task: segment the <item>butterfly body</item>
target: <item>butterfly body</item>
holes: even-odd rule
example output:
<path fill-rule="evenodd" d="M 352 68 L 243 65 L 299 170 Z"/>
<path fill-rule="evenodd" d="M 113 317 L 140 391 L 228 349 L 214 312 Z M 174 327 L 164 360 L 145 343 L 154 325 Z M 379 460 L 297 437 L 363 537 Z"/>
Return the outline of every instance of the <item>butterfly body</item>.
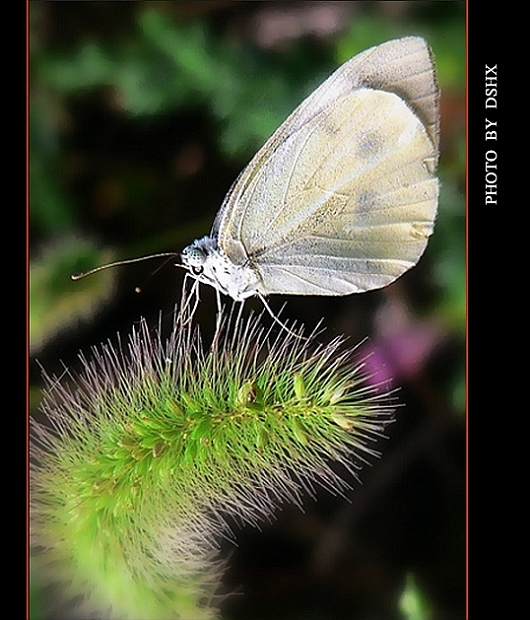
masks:
<path fill-rule="evenodd" d="M 248 263 L 241 265 L 236 265 L 219 246 L 217 240 L 212 237 L 206 236 L 196 240 L 182 251 L 181 258 L 184 266 L 190 270 L 191 275 L 199 281 L 214 287 L 222 293 L 231 297 L 237 301 L 243 301 L 248 297 L 263 293 L 257 274 Z"/>

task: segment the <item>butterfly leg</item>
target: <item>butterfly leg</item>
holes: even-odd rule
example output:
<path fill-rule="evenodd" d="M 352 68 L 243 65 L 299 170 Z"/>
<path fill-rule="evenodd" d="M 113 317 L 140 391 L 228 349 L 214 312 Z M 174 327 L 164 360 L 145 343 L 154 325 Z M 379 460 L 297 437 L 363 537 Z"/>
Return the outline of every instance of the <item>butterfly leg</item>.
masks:
<path fill-rule="evenodd" d="M 190 293 L 188 298 L 186 287 L 189 274 L 185 274 L 183 283 L 181 309 L 178 315 L 178 319 L 182 327 L 184 327 L 192 320 L 200 300 L 198 289 L 199 281 L 194 278 Z M 189 311 L 190 302 L 194 298 L 193 307 Z"/>
<path fill-rule="evenodd" d="M 245 301 L 244 299 L 239 302 L 239 304 L 236 317 L 234 322 L 231 317 L 229 321 L 231 325 L 233 330 L 232 339 L 231 346 L 230 344 L 232 350 L 235 350 L 237 346 L 237 339 L 239 334 L 242 333 L 241 324 L 241 320 Z M 232 312 L 230 316 L 232 317 Z"/>
<path fill-rule="evenodd" d="M 215 288 L 216 300 L 217 304 L 216 323 L 214 336 L 212 342 L 212 349 L 217 348 L 218 340 L 219 342 L 219 337 L 221 332 L 222 320 L 222 307 L 220 293 L 219 289 Z"/>
<path fill-rule="evenodd" d="M 298 339 L 305 340 L 309 339 L 291 330 L 283 323 L 279 319 L 273 312 L 272 310 L 261 293 L 256 293 L 267 311 L 276 323 L 289 334 Z"/>

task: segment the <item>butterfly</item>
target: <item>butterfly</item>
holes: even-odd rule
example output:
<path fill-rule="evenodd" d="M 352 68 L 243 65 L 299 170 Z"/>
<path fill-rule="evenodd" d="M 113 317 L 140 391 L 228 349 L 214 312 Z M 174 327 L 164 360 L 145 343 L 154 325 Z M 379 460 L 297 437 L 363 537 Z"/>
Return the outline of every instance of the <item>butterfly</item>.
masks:
<path fill-rule="evenodd" d="M 339 296 L 382 288 L 395 280 L 419 261 L 432 234 L 437 210 L 439 187 L 436 171 L 439 154 L 439 93 L 432 54 L 424 38 L 412 36 L 389 41 L 362 52 L 344 63 L 300 104 L 269 138 L 234 182 L 217 213 L 210 234 L 192 242 L 181 253 L 181 265 L 195 281 L 213 286 L 220 306 L 219 292 L 240 302 L 257 295 L 269 310 L 265 300 L 270 294 Z M 169 254 L 163 253 L 111 264 L 107 266 Z M 73 276 L 79 278 L 101 268 Z"/>

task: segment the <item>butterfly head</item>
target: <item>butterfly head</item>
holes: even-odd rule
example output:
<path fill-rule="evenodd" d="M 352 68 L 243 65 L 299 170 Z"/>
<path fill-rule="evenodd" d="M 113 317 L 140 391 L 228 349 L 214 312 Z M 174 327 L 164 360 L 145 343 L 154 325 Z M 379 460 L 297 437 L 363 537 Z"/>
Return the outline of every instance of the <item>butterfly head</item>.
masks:
<path fill-rule="evenodd" d="M 215 241 L 208 237 L 204 237 L 196 240 L 181 252 L 181 257 L 183 265 L 188 269 L 193 277 L 202 280 L 205 275 L 205 267 L 208 261 L 208 257 L 215 252 Z"/>

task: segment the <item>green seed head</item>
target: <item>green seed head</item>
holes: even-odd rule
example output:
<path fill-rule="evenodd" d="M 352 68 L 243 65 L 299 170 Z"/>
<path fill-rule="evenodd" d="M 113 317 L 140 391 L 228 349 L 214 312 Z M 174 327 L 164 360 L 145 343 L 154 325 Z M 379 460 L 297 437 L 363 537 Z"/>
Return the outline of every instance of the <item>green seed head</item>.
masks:
<path fill-rule="evenodd" d="M 389 397 L 367 387 L 362 371 L 340 339 L 319 345 L 315 338 L 301 339 L 283 329 L 275 335 L 262 327 L 258 316 L 235 323 L 229 320 L 215 347 L 202 347 L 200 333 L 191 326 L 175 327 L 165 340 L 160 329 L 151 331 L 145 322 L 130 333 L 127 344 L 103 345 L 88 358 L 81 356 L 80 374 L 49 378 L 43 406 L 44 422 L 33 422 L 32 533 L 36 547 L 35 568 L 41 578 L 60 584 L 63 600 L 76 598 L 80 614 L 97 613 L 113 618 L 133 618 L 197 620 L 216 616 L 210 601 L 221 569 L 215 555 L 222 536 L 232 536 L 227 521 L 234 516 L 244 523 L 255 524 L 272 517 L 279 502 L 301 503 L 305 492 L 320 484 L 335 492 L 350 486 L 331 465 L 338 460 L 355 476 L 360 464 L 376 454 L 371 447 L 393 415 Z"/>

